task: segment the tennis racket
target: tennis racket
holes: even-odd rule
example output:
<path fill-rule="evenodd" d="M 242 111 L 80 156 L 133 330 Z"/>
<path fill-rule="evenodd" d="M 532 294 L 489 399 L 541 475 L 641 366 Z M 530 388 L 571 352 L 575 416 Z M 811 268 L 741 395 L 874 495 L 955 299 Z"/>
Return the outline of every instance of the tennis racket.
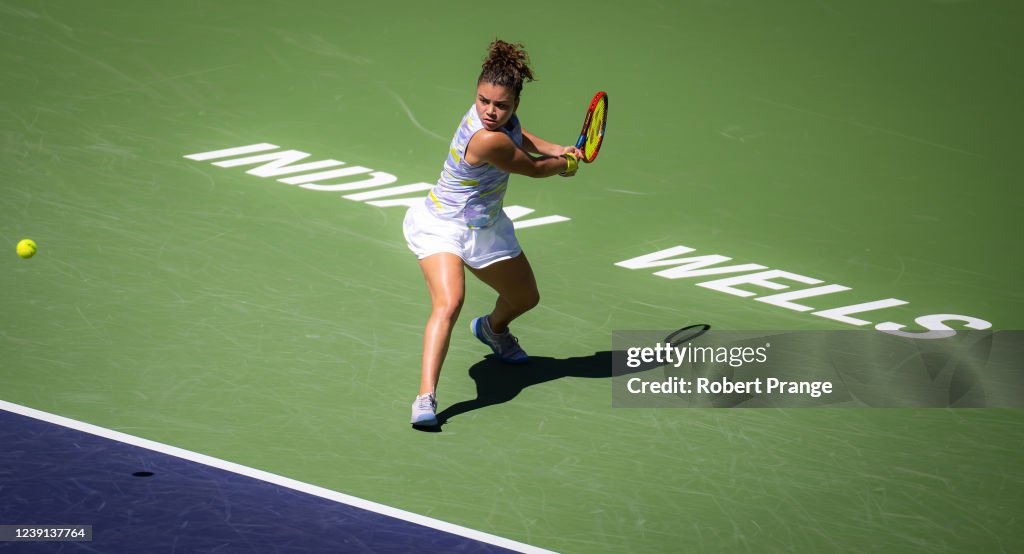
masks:
<path fill-rule="evenodd" d="M 602 144 L 607 120 L 608 108 L 608 95 L 603 91 L 595 94 L 587 111 L 581 133 L 575 146 L 584 152 L 583 162 L 592 163 L 596 158 Z"/>

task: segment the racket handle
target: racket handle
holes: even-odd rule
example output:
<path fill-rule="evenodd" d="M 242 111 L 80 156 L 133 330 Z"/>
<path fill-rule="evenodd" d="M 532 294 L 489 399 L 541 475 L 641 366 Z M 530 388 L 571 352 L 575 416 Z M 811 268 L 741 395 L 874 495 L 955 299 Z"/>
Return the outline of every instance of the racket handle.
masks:
<path fill-rule="evenodd" d="M 577 141 L 575 145 L 576 148 L 582 149 L 583 146 L 586 140 L 586 138 L 585 134 L 581 134 Z"/>

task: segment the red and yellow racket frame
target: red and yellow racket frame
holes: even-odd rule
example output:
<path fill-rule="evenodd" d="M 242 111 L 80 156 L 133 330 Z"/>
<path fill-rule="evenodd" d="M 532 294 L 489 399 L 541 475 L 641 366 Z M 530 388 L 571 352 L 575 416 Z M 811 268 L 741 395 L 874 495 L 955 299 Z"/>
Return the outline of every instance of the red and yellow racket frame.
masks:
<path fill-rule="evenodd" d="M 608 107 L 608 96 L 606 92 L 602 91 L 595 94 L 588 108 L 580 135 L 576 143 L 576 148 L 583 149 L 591 130 L 591 126 L 593 122 L 593 116 L 599 105 L 603 102 L 604 106 L 604 118 L 599 129 L 594 129 L 598 134 L 597 143 L 592 152 L 588 157 L 585 150 L 582 160 L 588 163 L 593 162 L 596 158 L 603 142 L 604 134 L 607 121 Z"/>

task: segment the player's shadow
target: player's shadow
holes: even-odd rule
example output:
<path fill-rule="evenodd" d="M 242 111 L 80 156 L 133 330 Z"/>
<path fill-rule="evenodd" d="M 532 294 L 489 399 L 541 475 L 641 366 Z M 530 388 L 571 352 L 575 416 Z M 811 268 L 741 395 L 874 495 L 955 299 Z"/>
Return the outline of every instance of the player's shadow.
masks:
<path fill-rule="evenodd" d="M 612 351 L 601 351 L 592 355 L 562 359 L 532 355 L 528 364 L 512 365 L 500 362 L 494 355 L 490 355 L 470 368 L 469 375 L 476 382 L 477 394 L 476 398 L 458 402 L 446 408 L 437 414 L 439 425 L 443 425 L 453 417 L 475 410 L 506 402 L 516 397 L 521 391 L 530 386 L 566 377 L 601 378 L 610 378 L 612 374 Z"/>
<path fill-rule="evenodd" d="M 443 425 L 453 417 L 475 410 L 506 402 L 516 397 L 521 391 L 530 386 L 566 377 L 599 378 L 611 378 L 613 374 L 613 352 L 601 351 L 592 355 L 562 359 L 532 355 L 527 364 L 513 365 L 502 363 L 492 354 L 470 368 L 469 375 L 476 382 L 477 394 L 476 398 L 455 403 L 437 414 L 438 425 L 433 427 L 413 426 L 417 429 L 428 432 L 440 432 Z M 711 328 L 707 323 L 685 327 L 669 335 L 664 341 L 674 344 L 679 344 L 700 336 Z M 620 368 L 618 375 L 640 372 L 659 367 L 661 363 L 644 363 L 635 368 Z"/>

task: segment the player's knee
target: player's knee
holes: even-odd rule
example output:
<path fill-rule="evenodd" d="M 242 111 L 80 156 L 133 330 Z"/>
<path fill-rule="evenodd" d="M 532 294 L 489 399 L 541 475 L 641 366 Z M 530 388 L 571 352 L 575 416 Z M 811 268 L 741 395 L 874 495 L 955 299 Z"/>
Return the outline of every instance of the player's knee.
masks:
<path fill-rule="evenodd" d="M 463 305 L 463 297 L 450 297 L 440 299 L 435 302 L 433 306 L 433 316 L 454 322 L 458 317 Z"/>
<path fill-rule="evenodd" d="M 539 291 L 534 289 L 522 297 L 521 304 L 523 311 L 526 311 L 532 309 L 538 305 L 540 301 Z"/>

